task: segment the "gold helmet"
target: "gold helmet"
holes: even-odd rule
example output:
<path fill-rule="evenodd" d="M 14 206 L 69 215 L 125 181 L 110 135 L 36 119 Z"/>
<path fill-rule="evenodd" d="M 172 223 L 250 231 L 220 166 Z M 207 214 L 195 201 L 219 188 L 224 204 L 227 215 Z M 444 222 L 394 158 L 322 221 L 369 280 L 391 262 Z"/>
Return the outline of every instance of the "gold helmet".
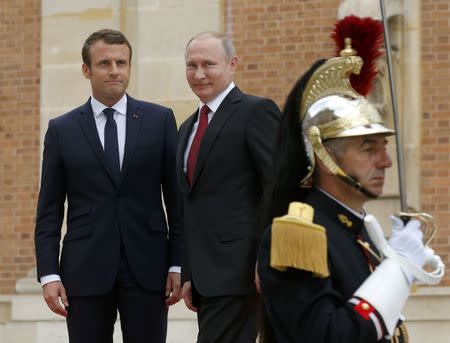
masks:
<path fill-rule="evenodd" d="M 377 134 L 394 135 L 394 131 L 384 126 L 383 118 L 376 109 L 362 94 L 366 95 L 369 91 L 372 80 L 376 75 L 375 60 L 381 55 L 380 48 L 382 41 L 382 24 L 370 18 L 360 18 L 351 15 L 338 22 L 332 35 L 335 40 L 340 51 L 340 56 L 328 60 L 315 70 L 307 82 L 302 95 L 300 106 L 300 114 L 301 128 L 309 163 L 308 172 L 302 183 L 307 184 L 315 168 L 315 155 L 319 158 L 329 170 L 370 197 L 375 196 L 363 188 L 358 181 L 347 175 L 333 160 L 323 145 L 323 141 L 330 139 Z M 355 34 L 360 37 L 356 37 L 358 48 L 362 50 L 362 58 L 360 52 L 352 48 L 352 39 Z M 351 79 L 363 73 L 362 78 Z M 369 46 L 372 51 L 366 51 L 365 46 Z"/>

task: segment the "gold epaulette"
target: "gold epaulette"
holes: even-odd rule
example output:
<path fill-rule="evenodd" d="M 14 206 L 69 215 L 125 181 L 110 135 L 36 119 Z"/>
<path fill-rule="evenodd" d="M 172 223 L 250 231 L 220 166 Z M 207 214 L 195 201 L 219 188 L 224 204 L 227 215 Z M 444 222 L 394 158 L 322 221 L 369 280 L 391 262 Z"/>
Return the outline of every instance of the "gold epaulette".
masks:
<path fill-rule="evenodd" d="M 325 229 L 321 226 L 317 225 L 312 222 L 314 211 L 312 207 L 307 204 L 298 202 L 292 202 L 289 206 L 288 214 L 281 217 L 274 218 L 272 225 L 271 244 L 271 267 L 281 271 L 285 271 L 289 267 L 312 272 L 317 276 L 321 278 L 329 277 L 329 273 L 327 259 L 327 241 Z"/>

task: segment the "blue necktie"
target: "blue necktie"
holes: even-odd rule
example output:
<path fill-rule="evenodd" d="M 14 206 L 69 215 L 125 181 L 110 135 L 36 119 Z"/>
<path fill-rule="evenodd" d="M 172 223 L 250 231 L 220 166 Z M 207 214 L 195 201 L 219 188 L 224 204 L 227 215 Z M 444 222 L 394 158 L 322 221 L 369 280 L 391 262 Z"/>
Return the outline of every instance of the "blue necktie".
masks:
<path fill-rule="evenodd" d="M 107 120 L 105 125 L 104 134 L 104 150 L 106 155 L 112 171 L 117 181 L 120 175 L 120 165 L 118 145 L 118 141 L 117 126 L 113 116 L 115 111 L 113 108 L 106 108 L 102 111 L 106 116 Z"/>

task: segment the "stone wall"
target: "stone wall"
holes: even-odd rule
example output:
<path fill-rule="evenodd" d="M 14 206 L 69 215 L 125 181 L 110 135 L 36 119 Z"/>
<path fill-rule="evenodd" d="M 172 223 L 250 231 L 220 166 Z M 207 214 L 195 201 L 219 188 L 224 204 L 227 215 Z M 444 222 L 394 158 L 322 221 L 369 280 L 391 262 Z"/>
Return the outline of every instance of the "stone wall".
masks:
<path fill-rule="evenodd" d="M 450 87 L 450 23 L 448 19 L 450 15 L 450 3 L 446 0 L 421 0 L 422 18 L 422 69 L 417 71 L 422 73 L 422 160 L 420 164 L 421 171 L 422 203 L 422 209 L 434 215 L 439 232 L 433 246 L 446 263 L 447 269 L 445 285 L 450 285 L 450 105 L 449 101 Z"/>
<path fill-rule="evenodd" d="M 237 84 L 244 90 L 250 93 L 270 97 L 282 106 L 287 95 L 299 76 L 317 59 L 333 57 L 333 46 L 329 36 L 336 18 L 339 0 L 310 1 L 272 0 L 255 1 L 251 0 L 228 0 L 227 7 L 226 30 L 233 38 L 238 54 L 238 63 Z"/>
<path fill-rule="evenodd" d="M 328 36 L 341 2 L 337 0 L 315 1 L 265 0 L 191 1 L 115 1 L 111 0 L 66 2 L 55 5 L 53 1 L 45 0 L 41 1 L 22 0 L 13 2 L 3 2 L 0 11 L 0 254 L 0 294 L 13 293 L 16 280 L 23 276 L 34 264 L 33 237 L 35 208 L 38 186 L 41 141 L 49 119 L 85 101 L 90 93 L 89 84 L 81 75 L 80 47 L 84 39 L 90 32 L 103 27 L 112 27 L 122 29 L 133 43 L 135 51 L 130 89 L 131 95 L 173 106 L 179 123 L 195 109 L 196 100 L 185 83 L 183 54 L 186 41 L 194 33 L 204 30 L 225 30 L 233 37 L 238 51 L 239 63 L 236 82 L 244 91 L 273 98 L 281 107 L 296 78 L 316 59 L 331 56 L 333 48 Z M 415 130 L 422 128 L 414 138 L 421 135 L 421 145 L 407 168 L 411 171 L 416 168 L 420 174 L 407 184 L 419 187 L 419 207 L 435 216 L 439 231 L 433 245 L 449 266 L 450 208 L 449 176 L 450 164 L 450 111 L 448 101 L 450 78 L 449 3 L 445 0 L 425 0 L 417 2 L 421 19 L 405 31 L 418 30 L 420 39 L 403 42 L 407 47 L 417 43 L 421 59 L 418 69 L 412 64 L 405 73 L 404 85 L 421 88 L 421 99 L 412 99 L 414 106 L 422 108 L 421 117 L 414 124 Z M 394 182 L 386 187 L 388 193 L 396 187 Z M 388 198 L 383 208 L 392 208 Z M 446 276 L 444 285 L 450 285 L 450 277 Z M 40 49 L 42 43 L 42 75 Z M 409 81 L 421 79 L 420 84 Z"/>
<path fill-rule="evenodd" d="M 39 111 L 40 89 L 40 0 L 19 0 L 15 1 L 2 1 L 0 9 L 0 294 L 13 293 L 16 280 L 24 275 L 35 264 L 33 236 L 35 211 L 38 187 L 39 167 Z"/>

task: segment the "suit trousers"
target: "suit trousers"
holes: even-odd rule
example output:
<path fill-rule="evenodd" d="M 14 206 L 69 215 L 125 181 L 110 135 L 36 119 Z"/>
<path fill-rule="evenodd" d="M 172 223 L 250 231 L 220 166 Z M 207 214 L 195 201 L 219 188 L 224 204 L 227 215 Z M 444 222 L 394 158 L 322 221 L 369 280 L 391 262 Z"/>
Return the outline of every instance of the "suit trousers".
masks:
<path fill-rule="evenodd" d="M 258 322 L 259 296 L 255 294 L 209 297 L 205 297 L 199 295 L 198 302 L 198 322 L 199 330 L 197 343 L 255 343 L 258 332 Z"/>
<path fill-rule="evenodd" d="M 157 292 L 149 292 L 143 289 L 135 280 L 129 269 L 126 257 L 122 249 L 119 272 L 113 290 L 106 294 L 90 296 L 68 296 L 69 304 L 67 322 L 70 343 L 113 343 L 114 324 L 119 310 L 123 339 L 123 343 L 166 343 L 167 325 L 167 308 L 164 302 L 165 298 L 164 290 Z"/>

